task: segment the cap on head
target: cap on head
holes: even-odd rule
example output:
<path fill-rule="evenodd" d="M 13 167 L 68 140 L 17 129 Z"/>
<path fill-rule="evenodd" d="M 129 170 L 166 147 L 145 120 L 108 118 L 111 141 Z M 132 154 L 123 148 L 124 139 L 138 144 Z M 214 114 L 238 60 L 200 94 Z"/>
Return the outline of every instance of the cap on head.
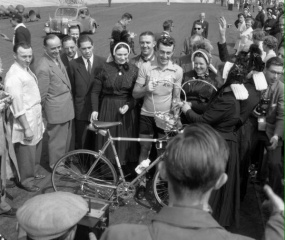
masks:
<path fill-rule="evenodd" d="M 20 14 L 16 13 L 12 15 L 11 19 L 14 20 L 15 20 L 19 23 L 21 23 L 23 20 L 23 18 Z"/>
<path fill-rule="evenodd" d="M 80 196 L 71 193 L 65 192 L 54 192 L 36 196 L 28 200 L 18 209 L 16 214 L 18 222 L 21 228 L 26 231 L 27 235 L 31 238 L 35 240 L 47 240 L 56 238 L 64 234 L 72 227 L 79 222 L 88 211 L 87 202 Z"/>

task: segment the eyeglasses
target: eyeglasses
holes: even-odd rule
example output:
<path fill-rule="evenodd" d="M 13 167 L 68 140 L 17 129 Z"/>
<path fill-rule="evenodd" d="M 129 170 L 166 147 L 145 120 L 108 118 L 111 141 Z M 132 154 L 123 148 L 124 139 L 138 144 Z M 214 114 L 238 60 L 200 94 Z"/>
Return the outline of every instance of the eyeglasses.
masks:
<path fill-rule="evenodd" d="M 194 28 L 194 30 L 201 30 L 201 28 Z"/>
<path fill-rule="evenodd" d="M 267 70 L 270 72 L 275 75 L 280 76 L 284 73 L 282 72 L 278 72 L 271 70 Z"/>

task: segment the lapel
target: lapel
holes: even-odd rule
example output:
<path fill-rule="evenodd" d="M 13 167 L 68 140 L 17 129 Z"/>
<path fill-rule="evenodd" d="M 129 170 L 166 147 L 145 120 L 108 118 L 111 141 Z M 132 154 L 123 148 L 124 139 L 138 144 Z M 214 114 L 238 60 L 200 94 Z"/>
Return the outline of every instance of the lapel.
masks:
<path fill-rule="evenodd" d="M 85 82 L 87 85 L 88 86 L 89 86 L 90 80 L 90 76 L 88 72 L 87 71 L 85 64 L 83 60 L 83 57 L 82 56 L 78 58 L 78 65 L 77 70 L 82 77 L 82 78 Z M 94 66 L 94 60 L 93 62 L 93 68 Z M 93 69 L 92 70 L 93 72 Z"/>
<path fill-rule="evenodd" d="M 46 58 L 51 70 L 52 70 L 55 75 L 60 79 L 71 89 L 71 87 L 69 79 L 65 68 L 63 63 L 59 57 L 59 61 L 61 65 L 62 69 L 60 69 L 52 59 L 45 53 Z"/>

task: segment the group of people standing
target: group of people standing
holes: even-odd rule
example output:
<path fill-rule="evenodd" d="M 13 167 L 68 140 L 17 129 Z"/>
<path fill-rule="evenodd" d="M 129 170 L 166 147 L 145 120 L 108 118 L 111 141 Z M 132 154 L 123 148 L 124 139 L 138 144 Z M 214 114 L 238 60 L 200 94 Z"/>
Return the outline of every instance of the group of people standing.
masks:
<path fill-rule="evenodd" d="M 94 142 L 94 135 L 87 131 L 87 126 L 94 121 L 119 121 L 124 124 L 110 130 L 113 136 L 150 138 L 163 136 L 166 132 L 156 124 L 155 117 L 157 113 L 172 113 L 177 119 L 181 108 L 181 120 L 183 124 L 204 123 L 213 127 L 226 141 L 229 154 L 225 170 L 228 178 L 223 180 L 226 184 L 212 193 L 208 208 L 220 225 L 227 227 L 239 223 L 240 189 L 240 177 L 244 177 L 239 164 L 248 166 L 250 159 L 242 160 L 239 152 L 246 151 L 252 153 L 254 147 L 241 145 L 244 140 L 257 138 L 261 141 L 266 142 L 267 152 L 266 162 L 269 167 L 269 184 L 278 194 L 282 194 L 280 186 L 283 177 L 281 151 L 283 139 L 284 91 L 281 77 L 283 73 L 283 59 L 274 56 L 267 60 L 265 67 L 262 63 L 262 52 L 255 49 L 260 46 L 254 43 L 249 49 L 240 49 L 235 56 L 229 56 L 226 41 L 227 22 L 222 16 L 219 21 L 220 40 L 218 44 L 220 61 L 211 54 L 213 47 L 208 39 L 208 26 L 205 22 L 205 13 L 200 14 L 200 20 L 194 23 L 192 36 L 185 41 L 186 56 L 189 62 L 173 57 L 176 43 L 169 27 L 168 34 L 162 33 L 157 39 L 152 31 L 145 31 L 139 35 L 140 54 L 129 60 L 132 49 L 130 44 L 135 36 L 126 29 L 132 20 L 132 15 L 126 12 L 113 29 L 111 35 L 110 54 L 107 60 L 94 54 L 94 41 L 87 35 L 82 35 L 77 38 L 70 35 L 60 40 L 56 35 L 50 34 L 44 38 L 43 43 L 45 52 L 31 71 L 30 66 L 33 54 L 30 42 L 20 42 L 14 45 L 15 62 L 8 71 L 4 81 L 4 88 L 12 97 L 10 120 L 12 125 L 12 140 L 14 144 L 20 175 L 20 186 L 25 190 L 34 192 L 41 190 L 34 183 L 34 179 L 40 179 L 44 177 L 36 172 L 37 153 L 41 151 L 41 141 L 45 130 L 48 138 L 49 163 L 51 170 L 58 159 L 71 149 L 90 148 L 101 148 L 103 141 L 99 135 Z M 126 166 L 132 162 L 139 163 L 150 156 L 151 143 L 141 142 L 140 147 L 134 142 L 117 142 L 116 146 L 121 164 Z M 257 106 L 261 108 L 265 99 L 269 101 L 265 113 L 252 117 L 252 112 Z M 137 192 L 137 198 L 143 198 L 145 191 L 145 181 L 142 181 Z M 247 122 L 253 120 L 255 133 L 247 131 Z M 262 116 L 266 125 L 263 131 L 258 125 Z M 187 101 L 181 101 L 181 88 L 185 92 Z M 111 161 L 114 157 L 107 151 L 107 156 Z M 284 24 L 279 23 L 281 32 Z"/>

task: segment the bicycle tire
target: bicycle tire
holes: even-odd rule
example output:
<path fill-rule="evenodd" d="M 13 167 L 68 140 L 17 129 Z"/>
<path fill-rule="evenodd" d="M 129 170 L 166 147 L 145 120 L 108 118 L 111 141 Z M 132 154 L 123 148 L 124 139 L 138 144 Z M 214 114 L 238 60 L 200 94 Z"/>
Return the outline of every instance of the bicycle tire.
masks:
<path fill-rule="evenodd" d="M 57 162 L 53 169 L 52 176 L 52 184 L 55 191 L 63 191 L 70 192 L 86 197 L 97 198 L 106 200 L 110 199 L 115 191 L 115 188 L 111 188 L 107 186 L 113 186 L 117 185 L 118 177 L 114 167 L 110 161 L 104 156 L 98 159 L 98 153 L 93 151 L 87 150 L 82 149 L 69 152 L 61 158 Z M 93 166 L 93 170 L 88 174 L 91 169 Z"/>
<path fill-rule="evenodd" d="M 161 206 L 168 206 L 169 199 L 168 188 L 168 183 L 167 181 L 162 179 L 160 175 L 158 170 L 157 170 L 152 180 L 152 183 L 153 193 L 156 200 Z"/>

